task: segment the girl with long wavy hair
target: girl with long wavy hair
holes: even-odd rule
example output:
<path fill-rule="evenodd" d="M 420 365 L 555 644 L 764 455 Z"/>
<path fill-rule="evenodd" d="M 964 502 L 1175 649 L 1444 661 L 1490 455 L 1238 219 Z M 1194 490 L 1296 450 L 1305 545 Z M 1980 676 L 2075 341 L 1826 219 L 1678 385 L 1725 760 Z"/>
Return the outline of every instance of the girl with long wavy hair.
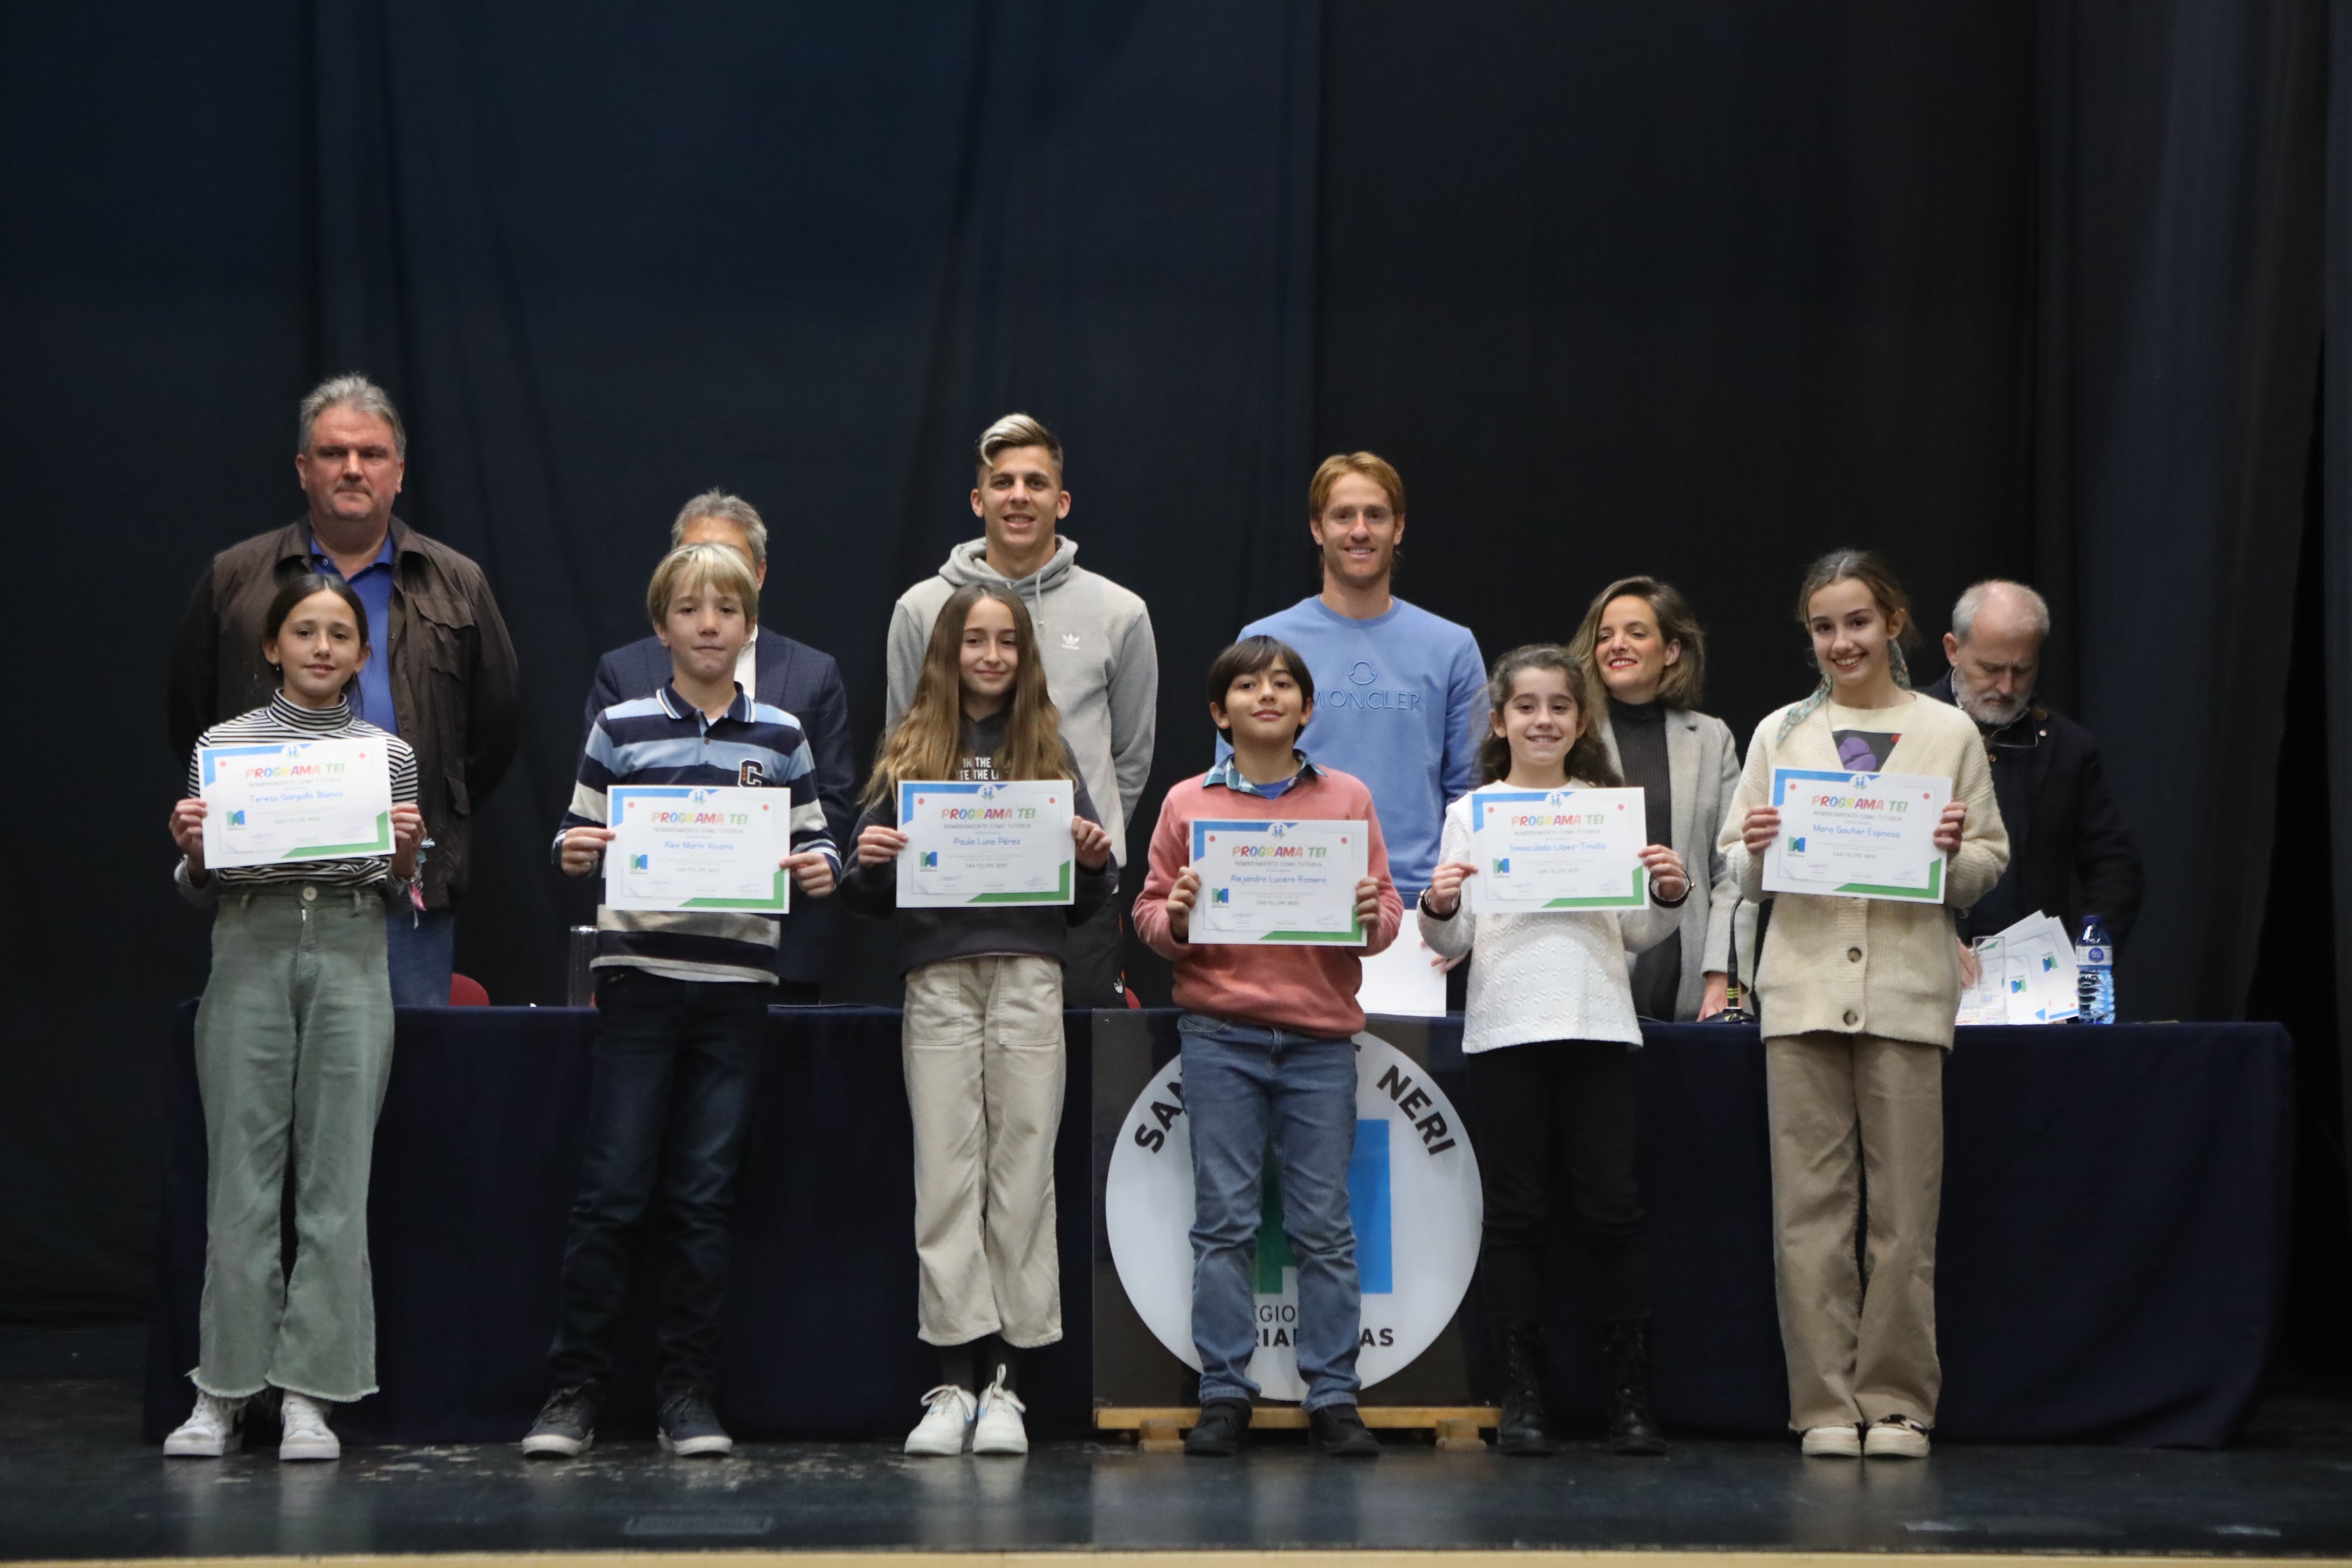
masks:
<path fill-rule="evenodd" d="M 971 584 L 950 595 L 933 626 L 912 704 L 879 748 L 842 895 L 858 913 L 892 917 L 906 987 L 901 1054 L 914 1129 L 920 1338 L 939 1350 L 942 1375 L 905 1448 L 914 1455 L 1024 1454 L 1028 1447 L 1017 1390 L 1020 1353 L 1062 1338 L 1052 1157 L 1064 1098 L 1063 958 L 1066 933 L 1106 902 L 1117 880 L 1108 840 L 1059 725 L 1028 612 L 1016 594 L 992 584 Z M 1073 782 L 1076 875 L 1072 904 L 897 909 L 895 862 L 908 842 L 898 825 L 898 785 L 909 782 L 1055 779 Z"/>

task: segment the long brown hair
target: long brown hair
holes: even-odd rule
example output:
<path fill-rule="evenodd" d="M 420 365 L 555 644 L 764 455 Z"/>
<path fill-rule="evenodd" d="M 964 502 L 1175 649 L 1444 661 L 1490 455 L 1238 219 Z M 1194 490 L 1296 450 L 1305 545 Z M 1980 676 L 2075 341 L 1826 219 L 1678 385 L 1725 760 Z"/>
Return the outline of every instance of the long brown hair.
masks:
<path fill-rule="evenodd" d="M 1651 618 L 1662 641 L 1680 644 L 1678 657 L 1662 673 L 1656 699 L 1671 710 L 1695 710 L 1702 700 L 1706 663 L 1705 635 L 1688 601 L 1672 584 L 1651 576 L 1639 574 L 1617 579 L 1596 595 L 1568 647 L 1572 655 L 1590 663 L 1593 660 L 1599 629 L 1607 605 L 1617 597 L 1637 597 L 1651 606 Z"/>
<path fill-rule="evenodd" d="M 1496 659 L 1486 689 L 1491 713 L 1499 718 L 1510 701 L 1517 675 L 1529 670 L 1555 670 L 1562 674 L 1578 706 L 1580 732 L 1564 760 L 1567 776 L 1603 787 L 1619 787 L 1622 782 L 1596 730 L 1605 710 L 1600 707 L 1604 690 L 1588 661 L 1559 645 L 1537 644 L 1514 648 Z M 1492 784 L 1507 776 L 1512 763 L 1508 739 L 1494 732 L 1491 723 L 1477 753 L 1483 782 Z"/>
<path fill-rule="evenodd" d="M 1058 710 L 1051 699 L 1030 613 L 1017 594 L 998 584 L 975 583 L 959 588 L 944 602 L 933 626 L 912 702 L 897 727 L 880 747 L 864 797 L 867 805 L 887 804 L 902 781 L 945 781 L 954 778 L 964 759 L 961 650 L 971 610 L 984 598 L 1007 605 L 1015 629 L 1016 666 L 1009 700 L 1004 740 L 993 757 L 997 777 L 1013 781 L 1071 778 L 1060 731 Z"/>

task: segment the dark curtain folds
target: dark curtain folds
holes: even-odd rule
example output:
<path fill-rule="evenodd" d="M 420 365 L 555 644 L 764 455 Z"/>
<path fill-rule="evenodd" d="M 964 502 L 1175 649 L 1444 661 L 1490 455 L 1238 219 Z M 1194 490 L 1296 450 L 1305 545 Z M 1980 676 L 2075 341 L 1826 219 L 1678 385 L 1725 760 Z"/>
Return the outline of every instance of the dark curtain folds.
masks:
<path fill-rule="evenodd" d="M 752 498 L 775 529 L 765 618 L 841 659 L 864 755 L 880 721 L 882 633 L 893 597 L 970 535 L 968 446 L 997 413 L 1026 406 L 1067 442 L 1079 557 L 1150 598 L 1163 663 L 1160 763 L 1129 850 L 1138 861 L 1160 790 L 1206 757 L 1199 672 L 1238 625 L 1311 591 L 1303 489 L 1323 451 L 1373 447 L 1402 464 L 1412 500 L 1402 592 L 1501 647 L 1564 634 L 1608 576 L 1657 570 L 1692 594 L 1713 637 L 1712 708 L 1741 733 L 1812 679 L 1790 603 L 1805 558 L 1845 542 L 1885 546 L 1906 573 L 1931 644 L 1958 588 L 1991 572 L 2039 579 L 2059 613 L 2053 692 L 2100 731 L 2154 877 L 2147 923 L 2122 976 L 2133 1016 L 2235 1016 L 2257 932 L 2284 689 L 2276 676 L 2320 334 L 2321 0 L 1938 0 L 1902 8 L 1822 0 L 1772 8 L 1601 5 L 1017 0 L 868 8 L 715 1 L 663 8 L 285 0 L 218 16 L 132 0 L 100 11 L 20 6 L 0 28 L 0 496 L 24 592 L 7 634 L 19 684 L 103 736 L 71 825 L 19 833 L 10 870 L 16 980 L 0 1014 L 0 1320 L 136 1316 L 149 1279 L 159 1086 L 172 1006 L 203 984 L 205 921 L 169 893 L 163 820 L 184 768 L 161 742 L 162 649 L 188 585 L 212 550 L 294 516 L 292 405 L 321 375 L 365 369 L 401 400 L 414 437 L 404 515 L 485 564 L 513 629 L 532 702 L 516 770 L 486 801 L 459 962 L 503 1002 L 560 998 L 562 929 L 590 903 L 545 865 L 595 655 L 642 633 L 641 589 L 679 500 L 716 483 Z M 879 928 L 861 928 L 835 967 L 839 996 L 887 1001 L 896 984 Z M 2352 633 L 2332 626 L 2332 701 L 2352 702 Z M 2332 484 L 2327 571 L 2346 580 L 2344 485 Z M 1 785 L 26 822 L 37 773 Z"/>
<path fill-rule="evenodd" d="M 1473 626 L 1489 658 L 1517 642 L 1569 637 L 1598 587 L 1626 573 L 1655 572 L 1685 590 L 1708 629 L 1707 708 L 1728 721 L 1744 748 L 1757 721 L 1818 679 L 1794 602 L 1804 563 L 1839 544 L 1876 545 L 1895 557 L 1931 645 L 1952 599 L 1974 577 L 2031 573 L 2033 523 L 2029 472 L 2033 256 L 2035 9 L 2029 0 L 1916 6 L 1655 7 L 1530 4 L 1443 11 L 1408 0 L 1361 0 L 1329 26 L 1316 424 L 1319 450 L 1372 447 L 1400 461 L 1412 499 L 1401 593 Z M 1430 91 L 1428 83 L 1475 81 L 1477 92 Z M 1943 667 L 1923 651 L 1922 681 Z"/>
<path fill-rule="evenodd" d="M 2332 877 L 2338 1052 L 2352 1039 L 2352 994 L 2339 978 L 2352 973 L 2352 829 L 2333 815 L 2337 806 L 2352 802 L 2352 204 L 2340 199 L 2326 204 L 2325 316 L 2331 351 L 2326 354 L 2321 399 L 2322 508 L 2320 550 L 2323 597 L 2324 697 L 2328 751 L 2326 802 L 2330 816 L 2333 865 L 2321 868 Z M 2330 0 L 2327 37 L 2330 92 L 2327 102 L 2326 189 L 2335 196 L 2352 190 L 2352 0 Z M 2343 1127 L 2352 1128 L 2352 1070 L 2342 1074 Z"/>
<path fill-rule="evenodd" d="M 2259 943 L 2273 836 L 2276 770 L 2321 336 L 2322 121 L 2327 101 L 2326 9 L 2315 0 L 2054 0 L 2043 6 L 2035 560 L 2057 611 L 2076 710 L 2101 737 L 2107 766 L 2147 858 L 2149 893 L 2116 981 L 2135 1017 L 2223 1017 L 2242 1008 Z"/>

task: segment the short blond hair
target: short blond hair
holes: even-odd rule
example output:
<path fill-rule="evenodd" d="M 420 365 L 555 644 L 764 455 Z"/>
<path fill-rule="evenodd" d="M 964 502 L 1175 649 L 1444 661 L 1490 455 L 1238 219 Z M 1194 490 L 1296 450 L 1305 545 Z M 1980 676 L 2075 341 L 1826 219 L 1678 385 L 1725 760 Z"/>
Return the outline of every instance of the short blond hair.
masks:
<path fill-rule="evenodd" d="M 983 431 L 975 445 L 975 458 L 979 475 L 984 479 L 1003 452 L 1030 447 L 1042 447 L 1051 458 L 1057 479 L 1065 472 L 1064 451 L 1056 437 L 1041 421 L 1024 413 L 1014 412 L 999 418 Z"/>
<path fill-rule="evenodd" d="M 1370 450 L 1328 456 L 1318 467 L 1310 482 L 1308 497 L 1309 520 L 1320 521 L 1339 478 L 1352 474 L 1370 479 L 1387 493 L 1391 510 L 1400 518 L 1406 514 L 1406 502 L 1402 479 L 1395 467 Z"/>
<path fill-rule="evenodd" d="M 665 626 L 668 610 L 680 594 L 705 588 L 737 596 L 749 624 L 757 625 L 759 616 L 758 582 L 751 565 L 740 552 L 730 546 L 705 542 L 680 546 L 668 552 L 655 569 L 646 591 L 646 609 L 650 622 L 657 630 Z"/>

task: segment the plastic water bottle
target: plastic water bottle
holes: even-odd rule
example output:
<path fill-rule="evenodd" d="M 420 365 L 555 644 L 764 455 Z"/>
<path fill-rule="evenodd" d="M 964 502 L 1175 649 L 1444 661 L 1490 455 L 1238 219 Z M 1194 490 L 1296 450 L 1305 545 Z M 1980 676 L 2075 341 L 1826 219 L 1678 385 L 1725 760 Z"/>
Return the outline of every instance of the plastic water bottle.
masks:
<path fill-rule="evenodd" d="M 2112 942 L 2100 915 L 2087 912 L 2074 947 L 2078 968 L 2078 1021 L 2088 1025 L 2113 1025 L 2116 1020 Z"/>

